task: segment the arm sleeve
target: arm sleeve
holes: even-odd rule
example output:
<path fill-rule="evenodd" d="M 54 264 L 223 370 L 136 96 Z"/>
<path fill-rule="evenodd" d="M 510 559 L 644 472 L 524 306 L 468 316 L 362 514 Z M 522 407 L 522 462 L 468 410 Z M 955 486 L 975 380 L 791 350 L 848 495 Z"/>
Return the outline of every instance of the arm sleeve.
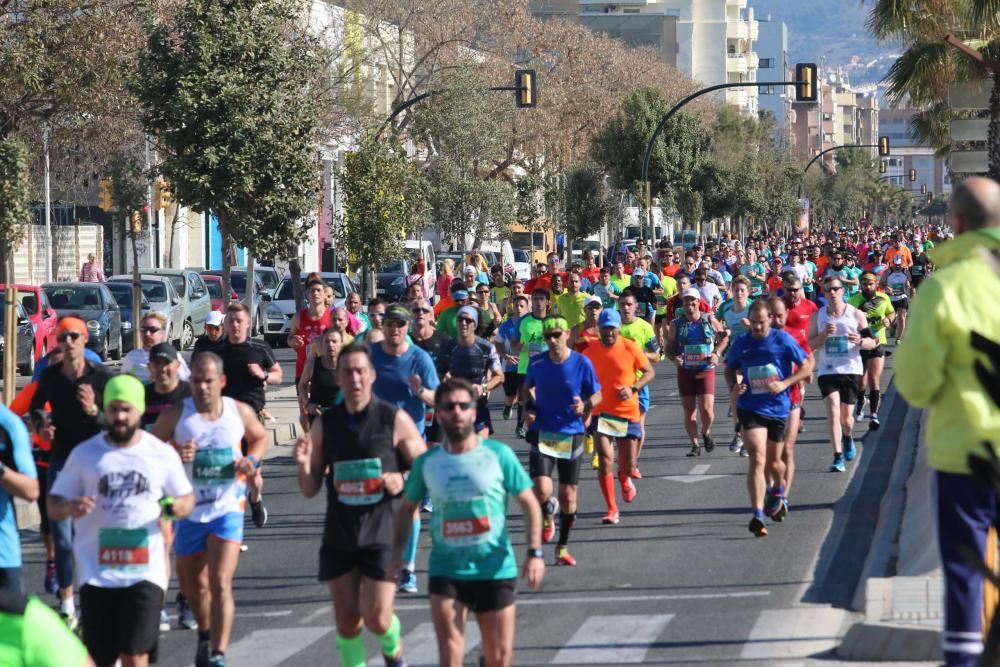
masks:
<path fill-rule="evenodd" d="M 404 490 L 404 495 L 407 500 L 413 503 L 420 503 L 427 495 L 427 491 L 423 473 L 424 464 L 426 457 L 430 452 L 424 452 L 414 461 L 405 483 Z"/>
<path fill-rule="evenodd" d="M 950 340 L 956 340 L 940 330 L 940 323 L 950 317 L 945 311 L 946 305 L 939 281 L 930 280 L 923 283 L 910 308 L 911 321 L 920 325 L 908 327 L 905 343 L 896 348 L 897 359 L 894 365 L 894 381 L 899 392 L 912 406 L 923 407 L 929 405 L 943 385 Z"/>
<path fill-rule="evenodd" d="M 524 468 L 518 460 L 512 449 L 506 445 L 501 445 L 498 451 L 500 466 L 503 473 L 505 490 L 512 495 L 518 495 L 524 491 L 532 488 L 532 482 Z"/>
<path fill-rule="evenodd" d="M 30 406 L 37 389 L 37 382 L 31 382 L 18 392 L 10 406 L 11 411 L 18 415 L 24 415 L 29 412 Z"/>
<path fill-rule="evenodd" d="M 47 385 L 44 375 L 40 376 L 35 390 L 32 396 L 30 404 L 30 410 L 43 409 L 46 401 Z"/>

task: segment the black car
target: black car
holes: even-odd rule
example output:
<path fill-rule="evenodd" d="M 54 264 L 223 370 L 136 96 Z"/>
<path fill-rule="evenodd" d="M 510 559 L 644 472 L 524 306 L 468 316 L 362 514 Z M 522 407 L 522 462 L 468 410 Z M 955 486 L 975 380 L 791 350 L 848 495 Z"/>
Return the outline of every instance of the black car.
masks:
<path fill-rule="evenodd" d="M 400 259 L 388 263 L 379 269 L 376 275 L 376 294 L 389 302 L 396 302 L 401 300 L 405 297 L 407 288 L 406 279 L 410 272 L 411 264 L 410 259 Z"/>
<path fill-rule="evenodd" d="M 27 314 L 20 303 L 16 303 L 15 307 L 17 319 L 16 352 L 16 363 L 18 371 L 21 375 L 29 376 L 33 375 L 35 362 L 34 355 L 34 331 Z M 0 358 L 5 358 L 7 351 L 7 342 L 4 336 L 6 329 L 6 300 L 0 297 Z"/>
<path fill-rule="evenodd" d="M 56 282 L 42 285 L 52 307 L 60 317 L 73 316 L 85 321 L 89 334 L 88 347 L 92 349 L 105 361 L 108 357 L 116 360 L 121 358 L 124 349 L 122 331 L 120 308 L 106 284 L 89 282 Z"/>
<path fill-rule="evenodd" d="M 131 283 L 110 282 L 105 283 L 119 307 L 121 326 L 123 351 L 127 353 L 133 346 L 133 287 Z M 150 312 L 150 303 L 140 289 L 140 317 Z"/>

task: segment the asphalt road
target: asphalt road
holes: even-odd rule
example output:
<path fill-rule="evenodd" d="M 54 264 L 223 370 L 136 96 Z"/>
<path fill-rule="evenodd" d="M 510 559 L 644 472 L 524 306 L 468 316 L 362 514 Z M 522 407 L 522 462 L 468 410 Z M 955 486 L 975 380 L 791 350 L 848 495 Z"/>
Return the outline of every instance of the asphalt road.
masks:
<path fill-rule="evenodd" d="M 808 659 L 825 659 L 854 619 L 844 610 L 855 590 L 877 517 L 877 509 L 892 463 L 904 410 L 902 400 L 882 412 L 883 429 L 874 435 L 859 426 L 855 436 L 867 435 L 858 457 L 845 474 L 828 472 L 832 458 L 816 386 L 808 388 L 805 425 L 797 449 L 798 470 L 788 518 L 781 524 L 769 523 L 769 536 L 759 540 L 746 530 L 750 512 L 745 486 L 746 460 L 731 454 L 726 446 L 731 431 L 724 404 L 717 406 L 719 426 L 713 430 L 719 443 L 714 453 L 688 459 L 673 366 L 661 362 L 655 383 L 636 501 L 624 506 L 619 526 L 600 525 L 605 508 L 592 469 L 586 464 L 581 482 L 579 517 L 570 542 L 577 567 L 549 567 L 540 592 L 519 594 L 515 665 L 576 664 L 798 664 Z M 243 554 L 234 584 L 237 614 L 229 665 L 337 665 L 331 611 L 326 588 L 315 580 L 325 498 L 304 499 L 298 492 L 289 447 L 278 447 L 267 465 L 265 495 L 270 514 L 268 526 L 257 530 L 247 518 L 248 553 Z M 426 594 L 427 524 L 418 555 L 419 594 L 397 597 L 407 659 L 410 665 L 436 664 L 436 654 Z M 160 664 L 171 667 L 191 665 L 195 648 L 195 632 L 176 629 L 161 635 Z M 41 591 L 43 556 L 36 532 L 26 533 L 25 580 L 28 590 Z M 512 445 L 526 463 L 526 444 L 513 438 L 514 421 L 501 421 L 499 403 L 495 403 L 496 437 Z M 515 504 L 509 522 L 519 559 L 524 548 L 523 525 Z M 478 661 L 478 633 L 471 622 L 465 662 Z M 379 665 L 377 644 L 365 633 L 369 656 Z M 288 349 L 278 353 L 291 379 Z M 546 546 L 547 562 L 552 563 L 553 545 Z"/>

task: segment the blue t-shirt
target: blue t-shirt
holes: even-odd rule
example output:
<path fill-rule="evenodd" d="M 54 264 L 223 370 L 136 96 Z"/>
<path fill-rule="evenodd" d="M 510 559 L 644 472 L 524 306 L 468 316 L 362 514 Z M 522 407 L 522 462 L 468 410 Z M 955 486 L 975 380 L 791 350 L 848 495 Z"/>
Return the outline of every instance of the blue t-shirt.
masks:
<path fill-rule="evenodd" d="M 0 429 L 6 432 L 6 437 L 0 437 L 0 459 L 8 468 L 37 480 L 37 472 L 31 451 L 30 438 L 23 420 L 4 406 L 0 405 Z M 0 486 L 0 567 L 5 568 L 21 567 L 22 563 L 20 542 L 13 499 L 7 491 Z"/>
<path fill-rule="evenodd" d="M 730 346 L 727 358 L 727 367 L 741 371 L 747 390 L 737 398 L 737 407 L 766 417 L 786 419 L 790 411 L 789 389 L 773 396 L 766 386 L 771 379 L 783 380 L 793 374 L 793 364 L 802 364 L 807 356 L 792 336 L 782 330 L 772 329 L 765 339 L 757 339 L 751 334 L 738 337 Z"/>
<path fill-rule="evenodd" d="M 510 342 L 514 339 L 517 334 L 520 318 L 512 316 L 502 322 L 497 331 L 495 341 L 502 344 L 507 355 L 511 354 Z M 517 373 L 517 362 L 510 362 L 506 357 L 502 360 L 504 373 Z"/>
<path fill-rule="evenodd" d="M 574 396 L 579 396 L 584 401 L 601 390 L 593 365 L 589 359 L 574 351 L 570 351 L 570 356 L 562 363 L 555 363 L 548 353 L 536 355 L 530 359 L 524 383 L 527 388 L 536 387 L 535 396 L 537 416 L 530 430 L 566 434 L 581 434 L 585 431 L 582 417 L 573 413 L 571 401 Z"/>
<path fill-rule="evenodd" d="M 433 390 L 437 388 L 439 380 L 433 361 L 428 353 L 414 345 L 410 345 L 405 352 L 397 357 L 387 354 L 379 343 L 371 348 L 371 360 L 376 373 L 376 379 L 373 386 L 373 391 L 376 396 L 404 410 L 412 418 L 422 436 L 425 428 L 426 404 L 412 392 L 409 383 L 409 375 L 419 375 L 424 387 Z"/>

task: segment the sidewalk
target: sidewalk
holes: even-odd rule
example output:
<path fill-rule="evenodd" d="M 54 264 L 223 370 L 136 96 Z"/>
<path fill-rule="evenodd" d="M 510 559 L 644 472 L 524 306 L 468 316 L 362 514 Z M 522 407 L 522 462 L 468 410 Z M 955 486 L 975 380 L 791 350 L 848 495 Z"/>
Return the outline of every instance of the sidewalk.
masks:
<path fill-rule="evenodd" d="M 864 611 L 864 620 L 851 627 L 838 650 L 838 655 L 847 660 L 898 661 L 941 660 L 940 635 L 943 623 L 942 586 L 936 527 L 932 509 L 931 471 L 926 464 L 926 448 L 921 441 L 927 413 L 910 408 L 900 436 L 900 447 L 889 484 L 879 510 L 878 542 L 873 544 L 852 607 Z"/>

